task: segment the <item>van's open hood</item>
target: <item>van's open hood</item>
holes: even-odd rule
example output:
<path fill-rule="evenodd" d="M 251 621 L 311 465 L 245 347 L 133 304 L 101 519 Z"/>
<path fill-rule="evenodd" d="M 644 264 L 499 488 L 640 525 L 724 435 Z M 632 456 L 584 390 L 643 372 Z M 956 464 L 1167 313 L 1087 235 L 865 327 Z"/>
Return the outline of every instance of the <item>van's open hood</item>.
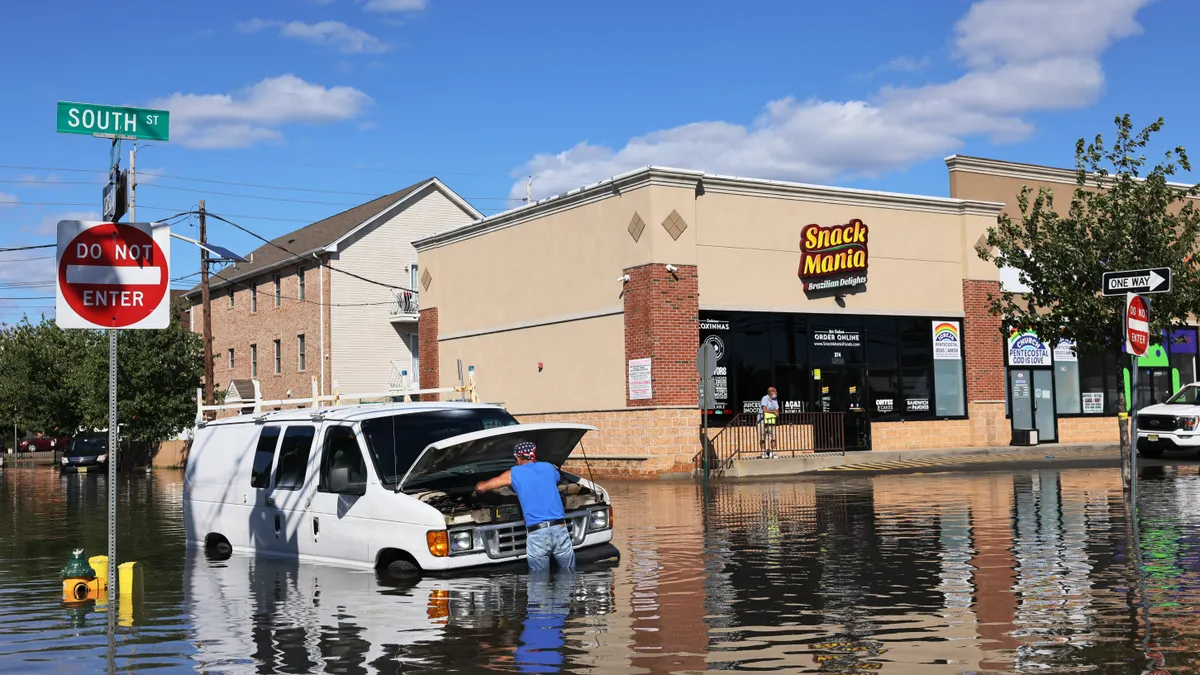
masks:
<path fill-rule="evenodd" d="M 414 462 L 397 487 L 402 490 L 411 484 L 419 482 L 432 475 L 456 467 L 484 461 L 512 460 L 514 446 L 523 440 L 535 443 L 537 459 L 561 467 L 586 433 L 597 429 L 588 425 L 564 423 L 540 423 L 535 424 L 507 426 L 459 435 L 436 442 L 426 447 Z"/>

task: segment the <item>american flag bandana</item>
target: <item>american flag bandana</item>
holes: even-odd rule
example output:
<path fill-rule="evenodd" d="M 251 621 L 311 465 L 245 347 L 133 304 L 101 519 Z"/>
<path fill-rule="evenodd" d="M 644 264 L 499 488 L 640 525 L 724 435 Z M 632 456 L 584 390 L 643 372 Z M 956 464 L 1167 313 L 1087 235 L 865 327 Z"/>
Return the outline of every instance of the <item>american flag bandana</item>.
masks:
<path fill-rule="evenodd" d="M 536 447 L 533 442 L 524 441 L 515 444 L 513 453 L 515 457 L 522 459 L 533 461 L 536 457 Z"/>

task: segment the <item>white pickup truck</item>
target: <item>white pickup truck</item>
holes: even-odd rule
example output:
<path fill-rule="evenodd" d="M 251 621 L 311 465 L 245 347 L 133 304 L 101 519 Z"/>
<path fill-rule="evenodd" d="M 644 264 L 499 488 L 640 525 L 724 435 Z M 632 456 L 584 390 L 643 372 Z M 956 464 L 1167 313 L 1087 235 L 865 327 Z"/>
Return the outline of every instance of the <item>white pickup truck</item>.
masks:
<path fill-rule="evenodd" d="M 1200 382 L 1184 386 L 1164 403 L 1146 407 L 1137 413 L 1137 449 L 1140 455 L 1153 458 L 1161 456 L 1165 450 L 1177 450 L 1200 451 Z"/>

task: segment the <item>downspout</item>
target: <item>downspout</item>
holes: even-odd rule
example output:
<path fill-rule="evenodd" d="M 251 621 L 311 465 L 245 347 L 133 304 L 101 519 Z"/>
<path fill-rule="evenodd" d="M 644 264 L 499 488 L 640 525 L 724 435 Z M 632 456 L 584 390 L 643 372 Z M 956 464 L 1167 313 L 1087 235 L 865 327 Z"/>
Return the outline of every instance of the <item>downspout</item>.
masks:
<path fill-rule="evenodd" d="M 319 275 L 320 282 L 319 319 L 320 324 L 319 331 L 320 373 L 320 379 L 321 395 L 326 395 L 326 370 L 327 360 L 325 344 L 325 314 L 326 310 L 325 303 L 325 268 L 320 257 L 314 254 L 318 262 L 317 270 Z"/>

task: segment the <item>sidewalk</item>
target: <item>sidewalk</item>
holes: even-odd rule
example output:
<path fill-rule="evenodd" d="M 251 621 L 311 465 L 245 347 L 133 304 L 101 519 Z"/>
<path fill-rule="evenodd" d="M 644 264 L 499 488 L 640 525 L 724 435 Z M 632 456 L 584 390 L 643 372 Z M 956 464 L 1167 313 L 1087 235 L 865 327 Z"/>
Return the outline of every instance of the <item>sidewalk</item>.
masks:
<path fill-rule="evenodd" d="M 919 450 L 848 452 L 844 454 L 820 453 L 770 459 L 746 459 L 734 461 L 723 477 L 736 479 L 774 477 L 824 472 L 845 471 L 882 471 L 944 466 L 950 467 L 962 464 L 988 464 L 1053 457 L 1060 459 L 1100 459 L 1109 457 L 1116 459 L 1120 457 L 1119 443 L 1086 443 L 1082 444 L 1052 444 L 1030 447 L 1004 446 Z"/>

